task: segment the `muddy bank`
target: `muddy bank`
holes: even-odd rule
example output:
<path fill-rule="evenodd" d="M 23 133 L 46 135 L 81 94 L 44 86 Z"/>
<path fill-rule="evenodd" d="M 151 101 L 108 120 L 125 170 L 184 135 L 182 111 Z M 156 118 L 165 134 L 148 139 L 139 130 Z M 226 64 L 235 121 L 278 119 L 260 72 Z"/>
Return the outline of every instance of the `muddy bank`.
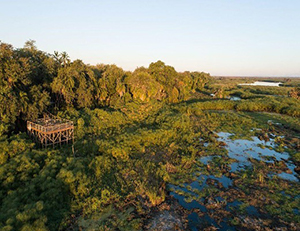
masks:
<path fill-rule="evenodd" d="M 161 204 L 153 208 L 149 214 L 146 218 L 144 223 L 143 230 L 188 230 L 188 222 L 187 217 L 189 213 L 189 211 L 183 208 L 177 201 L 174 197 L 170 196 L 168 196 L 165 201 Z"/>

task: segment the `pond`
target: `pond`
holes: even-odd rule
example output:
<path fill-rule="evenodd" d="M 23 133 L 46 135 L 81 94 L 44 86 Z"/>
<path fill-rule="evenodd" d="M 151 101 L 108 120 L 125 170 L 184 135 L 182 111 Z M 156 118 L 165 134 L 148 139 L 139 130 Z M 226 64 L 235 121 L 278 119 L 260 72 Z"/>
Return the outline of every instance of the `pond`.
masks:
<path fill-rule="evenodd" d="M 217 221 L 213 214 L 220 212 L 220 206 L 227 213 L 238 209 L 243 203 L 235 198 L 232 202 L 216 195 L 216 189 L 226 191 L 236 187 L 233 183 L 233 179 L 229 178 L 230 174 L 236 174 L 246 168 L 252 168 L 254 164 L 251 160 L 260 161 L 268 164 L 279 163 L 283 162 L 288 172 L 271 172 L 266 176 L 271 178 L 275 176 L 291 182 L 299 182 L 297 174 L 294 170 L 295 166 L 289 159 L 289 153 L 276 151 L 275 135 L 267 141 L 261 140 L 257 137 L 254 137 L 250 140 L 240 139 L 232 140 L 233 133 L 219 132 L 217 140 L 223 143 L 228 152 L 228 156 L 232 161 L 228 162 L 230 167 L 227 171 L 216 175 L 209 175 L 213 172 L 204 173 L 200 172 L 194 175 L 198 176 L 195 181 L 179 185 L 170 185 L 170 195 L 177 199 L 181 206 L 192 212 L 188 217 L 189 227 L 192 230 L 200 230 L 210 225 L 219 230 L 236 230 L 234 226 L 231 226 L 226 217 Z M 203 166 L 208 166 L 213 163 L 216 159 L 224 159 L 225 157 L 219 156 L 217 153 L 213 156 L 203 156 L 199 160 Z M 253 206 L 247 205 L 244 209 L 245 213 L 249 216 L 259 217 L 260 215 L 257 208 Z M 206 148 L 211 144 L 205 143 Z"/>
<path fill-rule="evenodd" d="M 260 81 L 256 81 L 253 83 L 248 83 L 240 84 L 238 85 L 253 86 L 270 86 L 279 87 L 282 82 L 268 82 Z"/>
<path fill-rule="evenodd" d="M 233 135 L 230 133 L 221 132 L 217 134 L 219 136 L 218 140 L 225 142 L 227 145 L 226 149 L 228 150 L 228 156 L 233 159 L 237 161 L 231 164 L 231 172 L 237 171 L 242 169 L 246 166 L 252 165 L 250 160 L 251 158 L 268 163 L 273 163 L 276 161 L 284 161 L 286 165 L 290 170 L 290 174 L 284 172 L 276 175 L 288 180 L 294 181 L 298 181 L 297 174 L 294 170 L 296 166 L 292 162 L 288 160 L 290 155 L 286 152 L 278 152 L 274 150 L 275 146 L 275 137 L 269 139 L 269 141 L 260 140 L 258 137 L 252 137 L 252 140 L 246 140 L 242 139 L 232 140 L 229 138 Z"/>
<path fill-rule="evenodd" d="M 241 97 L 237 96 L 230 96 L 229 100 L 230 99 L 232 101 L 240 101 L 241 99 Z"/>

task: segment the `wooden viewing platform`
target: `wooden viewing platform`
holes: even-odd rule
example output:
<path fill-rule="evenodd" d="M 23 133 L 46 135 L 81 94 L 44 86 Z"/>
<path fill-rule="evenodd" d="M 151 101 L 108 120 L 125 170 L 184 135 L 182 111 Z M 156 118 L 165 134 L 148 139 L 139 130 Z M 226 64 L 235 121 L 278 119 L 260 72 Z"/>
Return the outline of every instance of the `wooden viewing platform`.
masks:
<path fill-rule="evenodd" d="M 65 143 L 74 142 L 74 127 L 73 122 L 68 120 L 55 117 L 51 115 L 51 117 L 48 115 L 44 115 L 44 117 L 36 120 L 37 121 L 31 122 L 33 121 L 27 121 L 27 131 L 30 137 L 38 143 L 42 145 L 42 147 L 46 147 L 50 145 L 54 146 L 56 144 L 60 144 Z"/>

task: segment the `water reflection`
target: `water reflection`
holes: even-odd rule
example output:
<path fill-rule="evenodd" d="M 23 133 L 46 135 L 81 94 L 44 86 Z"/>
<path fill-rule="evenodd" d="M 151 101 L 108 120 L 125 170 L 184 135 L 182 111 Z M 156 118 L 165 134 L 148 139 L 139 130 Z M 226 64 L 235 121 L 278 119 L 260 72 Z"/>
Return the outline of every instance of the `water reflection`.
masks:
<path fill-rule="evenodd" d="M 210 212 L 214 210 L 206 206 L 222 203 L 224 202 L 225 208 L 228 212 L 236 211 L 243 204 L 240 200 L 235 200 L 232 202 L 228 202 L 221 197 L 215 197 L 211 194 L 208 199 L 201 193 L 205 188 L 210 187 L 229 189 L 234 186 L 232 180 L 223 174 L 219 176 L 200 174 L 194 182 L 187 184 L 187 183 L 180 186 L 170 185 L 172 189 L 171 195 L 175 197 L 184 208 L 189 210 L 198 209 L 205 215 L 199 216 L 197 213 L 193 212 L 188 216 L 190 230 L 198 230 L 204 227 L 212 225 L 219 230 L 235 230 L 235 228 L 229 225 L 227 218 L 224 218 L 221 222 L 217 222 L 209 216 Z M 274 150 L 276 146 L 275 139 L 279 137 L 273 134 L 269 140 L 269 141 L 260 140 L 258 137 L 254 137 L 250 140 L 241 139 L 233 140 L 231 138 L 234 134 L 223 132 L 221 132 L 217 134 L 218 136 L 218 140 L 226 143 L 225 147 L 228 151 L 228 157 L 233 159 L 237 162 L 230 163 L 230 172 L 233 173 L 244 169 L 248 166 L 252 166 L 250 159 L 254 159 L 260 161 L 270 164 L 277 162 L 284 162 L 289 170 L 289 173 L 285 172 L 278 173 L 270 172 L 268 176 L 272 177 L 275 175 L 283 179 L 298 182 L 297 174 L 294 170 L 295 166 L 289 159 L 289 154 L 286 152 L 278 152 Z M 205 156 L 198 159 L 202 164 L 207 165 L 214 162 L 214 158 L 223 158 L 220 156 L 217 155 L 213 156 Z M 257 209 L 253 206 L 247 206 L 244 211 L 251 216 L 258 216 L 260 215 Z M 209 143 L 205 143 L 205 147 L 209 145 Z M 294 213 L 298 213 L 297 209 Z"/>
<path fill-rule="evenodd" d="M 240 97 L 236 96 L 232 96 L 231 95 L 230 100 L 235 101 L 240 101 L 242 99 Z"/>
<path fill-rule="evenodd" d="M 270 82 L 258 81 L 253 82 L 255 83 L 250 83 L 240 84 L 238 85 L 253 86 L 270 86 L 279 87 L 282 82 Z"/>
<path fill-rule="evenodd" d="M 230 138 L 232 135 L 231 133 L 221 132 L 217 134 L 219 136 L 218 140 L 226 143 L 226 148 L 228 151 L 228 156 L 233 159 L 237 161 L 231 164 L 231 172 L 238 171 L 245 168 L 247 166 L 251 166 L 252 164 L 249 159 L 251 158 L 259 161 L 263 161 L 266 163 L 274 163 L 276 159 L 276 161 L 285 161 L 287 166 L 290 170 L 291 173 L 287 173 L 283 172 L 284 173 L 276 174 L 281 178 L 294 181 L 298 181 L 297 174 L 294 170 L 296 166 L 292 162 L 288 160 L 290 155 L 286 152 L 278 152 L 274 150 L 275 146 L 275 142 L 274 141 L 276 137 L 275 135 L 268 141 L 261 140 L 257 137 L 252 137 L 252 140 L 239 139 L 235 140 L 231 140 Z"/>

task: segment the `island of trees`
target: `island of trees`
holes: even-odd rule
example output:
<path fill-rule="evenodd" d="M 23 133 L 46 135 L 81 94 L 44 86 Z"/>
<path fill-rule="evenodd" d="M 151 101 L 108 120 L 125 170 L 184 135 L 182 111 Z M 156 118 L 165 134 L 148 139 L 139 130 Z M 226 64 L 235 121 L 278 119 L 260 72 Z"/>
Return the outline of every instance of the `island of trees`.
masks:
<path fill-rule="evenodd" d="M 270 177 L 269 171 L 290 173 L 285 163 L 275 160 L 273 165 L 251 159 L 253 165 L 233 173 L 229 167 L 235 161 L 228 157 L 225 145 L 218 138 L 217 132 L 229 132 L 233 134 L 233 139 L 257 137 L 268 140 L 273 133 L 276 151 L 289 153 L 289 161 L 295 165 L 294 172 L 299 172 L 300 154 L 300 122 L 300 78 L 281 78 L 282 87 L 264 87 L 237 85 L 254 80 L 246 78 L 211 77 L 209 73 L 194 71 L 177 72 L 175 68 L 160 61 L 153 62 L 147 67 L 140 67 L 131 72 L 114 65 L 89 65 L 80 60 L 71 61 L 66 52 L 50 54 L 37 49 L 33 40 L 26 42 L 23 48 L 16 48 L 6 43 L 0 42 L 0 230 L 140 230 L 149 228 L 151 214 L 160 209 L 169 201 L 176 200 L 171 196 L 172 192 L 185 197 L 186 204 L 197 200 L 209 209 L 209 197 L 221 194 L 228 201 L 217 205 L 225 209 L 231 197 L 242 201 L 241 207 L 217 215 L 237 229 L 245 229 L 248 224 L 241 216 L 244 205 L 253 205 L 259 210 L 260 218 L 267 221 L 258 228 L 284 227 L 291 230 L 299 229 L 299 181 L 288 181 L 279 177 Z M 40 118 L 45 113 L 51 113 L 58 117 L 73 121 L 75 128 L 75 146 L 65 145 L 61 147 L 40 149 L 26 133 L 26 123 Z M 211 174 L 217 177 L 225 176 L 234 180 L 237 186 L 228 188 L 210 184 L 199 192 L 186 185 L 195 180 L 196 174 Z M 215 156 L 210 164 L 204 164 L 198 161 L 201 156 Z M 201 211 L 195 210 L 185 210 L 181 216 L 187 218 L 192 212 L 202 216 Z M 247 194 L 260 194 L 255 203 Z M 187 187 L 187 191 L 176 191 L 178 186 Z M 190 228 L 190 224 L 182 224 L 182 229 Z M 186 195 L 188 191 L 193 192 L 194 197 Z M 264 81 L 277 81 L 265 77 Z M 239 100 L 230 100 L 236 96 Z"/>

